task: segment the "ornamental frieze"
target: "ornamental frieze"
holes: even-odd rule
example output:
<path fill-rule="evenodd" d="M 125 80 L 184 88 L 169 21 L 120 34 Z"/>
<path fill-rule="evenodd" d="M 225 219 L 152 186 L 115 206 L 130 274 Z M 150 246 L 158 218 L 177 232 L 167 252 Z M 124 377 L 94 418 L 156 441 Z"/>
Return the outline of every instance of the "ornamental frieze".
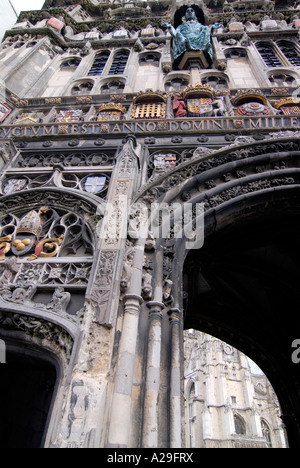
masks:
<path fill-rule="evenodd" d="M 200 132 L 216 132 L 242 129 L 251 131 L 259 129 L 272 130 L 287 128 L 299 128 L 300 122 L 300 115 L 271 115 L 256 117 L 251 116 L 227 117 L 220 117 L 181 119 L 164 119 L 162 129 L 162 119 L 156 119 L 146 120 L 106 121 L 106 133 L 115 134 L 127 134 L 129 133 L 147 135 L 155 133 L 171 133 L 188 134 Z M 61 125 L 54 123 L 49 124 L 29 126 L 25 125 L 3 126 L 0 127 L 0 138 L 23 138 L 46 137 L 59 135 L 61 131 Z M 68 123 L 64 125 L 64 134 L 73 136 L 76 135 L 98 135 L 102 133 L 102 126 L 101 122 L 77 123 Z"/>

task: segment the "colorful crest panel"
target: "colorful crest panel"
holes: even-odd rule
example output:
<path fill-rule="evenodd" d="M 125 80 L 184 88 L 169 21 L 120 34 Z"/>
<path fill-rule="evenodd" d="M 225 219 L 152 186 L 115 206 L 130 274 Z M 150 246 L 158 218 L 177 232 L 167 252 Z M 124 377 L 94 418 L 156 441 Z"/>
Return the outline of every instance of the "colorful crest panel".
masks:
<path fill-rule="evenodd" d="M 176 154 L 157 154 L 155 155 L 154 156 L 154 164 L 155 168 L 168 167 L 175 167 L 176 165 L 177 159 Z"/>
<path fill-rule="evenodd" d="M 27 182 L 27 180 L 25 179 L 9 179 L 5 185 L 3 190 L 3 194 L 8 195 L 12 193 L 17 192 L 23 189 L 25 186 Z"/>
<path fill-rule="evenodd" d="M 260 103 L 256 102 L 250 102 L 242 105 L 237 109 L 238 114 L 248 116 L 259 116 L 268 115 L 271 113 L 269 108 L 266 106 Z"/>
<path fill-rule="evenodd" d="M 207 114 L 211 112 L 212 110 L 212 100 L 209 98 L 194 98 L 192 99 L 187 99 L 187 101 L 188 113 L 192 116 L 198 116 Z"/>
<path fill-rule="evenodd" d="M 121 119 L 121 112 L 117 111 L 101 111 L 103 112 L 99 112 L 97 116 L 97 121 L 117 121 Z"/>
<path fill-rule="evenodd" d="M 105 187 L 106 183 L 106 177 L 104 176 L 96 176 L 94 177 L 90 176 L 92 177 L 87 177 L 84 186 L 86 191 L 90 193 L 99 193 Z"/>
<path fill-rule="evenodd" d="M 82 115 L 82 111 L 79 109 L 75 110 L 62 110 L 58 113 L 55 121 L 58 123 L 63 123 L 74 122 L 79 121 Z"/>

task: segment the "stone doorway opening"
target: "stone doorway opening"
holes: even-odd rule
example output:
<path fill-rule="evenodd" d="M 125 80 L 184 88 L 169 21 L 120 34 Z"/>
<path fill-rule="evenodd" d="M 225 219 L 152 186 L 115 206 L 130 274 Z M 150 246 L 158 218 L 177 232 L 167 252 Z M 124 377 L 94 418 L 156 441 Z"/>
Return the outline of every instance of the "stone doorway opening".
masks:
<path fill-rule="evenodd" d="M 300 367 L 292 361 L 292 342 L 299 337 L 300 322 L 297 306 L 300 298 L 299 283 L 300 276 L 299 271 L 300 250 L 299 239 L 299 213 L 292 213 L 287 208 L 285 216 L 264 213 L 228 224 L 224 221 L 221 229 L 213 233 L 205 239 L 204 246 L 198 251 L 193 250 L 187 255 L 184 266 L 184 328 L 200 330 L 223 340 L 249 356 L 263 371 L 271 383 L 278 398 L 282 411 L 282 418 L 287 434 L 289 444 L 291 448 L 300 446 Z"/>
<path fill-rule="evenodd" d="M 45 441 L 45 437 L 54 398 L 58 373 L 56 364 L 44 352 L 25 348 L 21 346 L 12 346 L 8 345 L 6 355 L 6 363 L 0 366 L 0 412 L 1 416 L 0 421 L 0 448 L 42 448 Z"/>

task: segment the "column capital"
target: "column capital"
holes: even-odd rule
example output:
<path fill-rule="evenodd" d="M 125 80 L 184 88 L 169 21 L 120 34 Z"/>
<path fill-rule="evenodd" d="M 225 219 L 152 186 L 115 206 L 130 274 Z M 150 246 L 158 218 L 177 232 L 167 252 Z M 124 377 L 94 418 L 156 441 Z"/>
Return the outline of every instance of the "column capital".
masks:
<path fill-rule="evenodd" d="M 182 313 L 180 309 L 178 308 L 171 308 L 170 310 L 169 308 L 168 315 L 170 316 L 170 320 L 175 322 L 176 321 L 180 321 L 181 317 L 182 317 Z"/>
<path fill-rule="evenodd" d="M 162 302 L 158 301 L 148 301 L 150 302 L 146 302 L 148 303 L 146 304 L 148 308 L 153 309 L 162 310 L 166 307 L 165 306 Z"/>
<path fill-rule="evenodd" d="M 128 294 L 126 295 L 125 295 L 123 300 L 124 304 L 125 312 L 128 312 L 130 308 L 139 312 L 140 307 L 143 301 L 143 299 L 141 296 L 133 294 Z"/>

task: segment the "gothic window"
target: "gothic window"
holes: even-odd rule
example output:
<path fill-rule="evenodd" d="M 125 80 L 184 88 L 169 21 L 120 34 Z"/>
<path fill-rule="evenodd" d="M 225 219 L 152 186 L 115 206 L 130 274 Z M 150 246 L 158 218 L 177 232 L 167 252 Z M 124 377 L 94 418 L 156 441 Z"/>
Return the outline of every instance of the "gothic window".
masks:
<path fill-rule="evenodd" d="M 111 67 L 109 73 L 110 75 L 114 75 L 123 74 L 125 70 L 129 55 L 129 51 L 127 50 L 122 50 L 115 53 Z"/>
<path fill-rule="evenodd" d="M 68 71 L 72 69 L 75 70 L 79 65 L 81 61 L 81 59 L 77 57 L 73 57 L 63 61 L 61 64 L 61 69 L 64 70 L 68 70 Z"/>
<path fill-rule="evenodd" d="M 238 415 L 234 415 L 234 419 L 235 433 L 239 435 L 246 435 L 246 428 L 244 420 Z"/>
<path fill-rule="evenodd" d="M 95 57 L 94 62 L 88 74 L 90 76 L 97 76 L 101 75 L 103 71 L 108 59 L 110 54 L 108 51 L 98 53 Z"/>
<path fill-rule="evenodd" d="M 274 73 L 269 76 L 269 80 L 274 86 L 281 87 L 292 87 L 297 85 L 296 79 L 292 76 L 286 73 L 278 73 L 274 74 Z"/>
<path fill-rule="evenodd" d="M 289 41 L 285 40 L 281 40 L 276 42 L 276 43 L 285 56 L 293 66 L 300 66 L 300 57 L 297 51 L 296 46 L 295 44 Z"/>
<path fill-rule="evenodd" d="M 273 447 L 272 446 L 271 438 L 271 434 L 270 429 L 267 423 L 263 420 L 261 420 L 261 424 L 262 432 L 263 436 L 267 442 L 269 448 Z"/>
<path fill-rule="evenodd" d="M 142 65 L 154 65 L 158 66 L 160 61 L 160 54 L 156 52 L 148 52 L 141 54 L 139 57 L 139 64 Z"/>
<path fill-rule="evenodd" d="M 189 80 L 187 78 L 179 77 L 175 77 L 175 78 L 168 80 L 165 84 L 165 88 L 166 92 L 175 91 L 181 91 L 185 89 L 189 84 Z"/>
<path fill-rule="evenodd" d="M 241 48 L 231 48 L 225 50 L 224 54 L 227 59 L 232 59 L 247 58 L 247 52 L 245 49 Z"/>
<path fill-rule="evenodd" d="M 69 188 L 75 189 L 94 194 L 102 198 L 106 197 L 109 184 L 110 178 L 107 174 L 101 173 L 97 173 L 91 174 L 87 176 L 83 176 L 82 174 L 70 173 L 62 173 L 61 183 L 64 187 Z"/>
<path fill-rule="evenodd" d="M 116 93 L 123 92 L 123 91 L 125 87 L 125 82 L 118 80 L 113 80 L 104 84 L 101 88 L 101 94 L 111 94 Z"/>
<path fill-rule="evenodd" d="M 71 94 L 74 95 L 84 95 L 89 94 L 93 87 L 93 83 L 91 82 L 82 82 L 84 83 L 79 83 L 72 87 Z"/>
<path fill-rule="evenodd" d="M 212 75 L 213 76 L 209 76 L 202 78 L 201 82 L 205 85 L 208 85 L 215 89 L 226 89 L 228 86 L 227 80 L 224 77 Z"/>
<path fill-rule="evenodd" d="M 282 64 L 280 60 L 273 44 L 265 42 L 258 42 L 257 44 L 256 42 L 256 47 L 261 56 L 268 67 L 277 67 L 282 66 Z"/>
<path fill-rule="evenodd" d="M 75 197 L 70 201 L 70 195 L 60 194 L 52 192 L 53 199 L 59 200 L 58 204 L 65 201 L 70 205 L 70 211 L 65 208 L 43 206 L 36 210 L 29 211 L 26 209 L 14 214 L 11 213 L 0 219 L 0 233 L 2 244 L 0 260 L 16 266 L 18 257 L 26 262 L 20 262 L 18 268 L 14 269 L 13 273 L 6 277 L 5 291 L 2 290 L 2 299 L 17 304 L 32 303 L 35 309 L 44 309 L 58 313 L 76 315 L 80 313 L 84 303 L 85 293 L 92 267 L 94 237 L 92 229 L 83 219 L 88 213 L 84 210 L 80 213 L 82 204 L 80 199 Z"/>

